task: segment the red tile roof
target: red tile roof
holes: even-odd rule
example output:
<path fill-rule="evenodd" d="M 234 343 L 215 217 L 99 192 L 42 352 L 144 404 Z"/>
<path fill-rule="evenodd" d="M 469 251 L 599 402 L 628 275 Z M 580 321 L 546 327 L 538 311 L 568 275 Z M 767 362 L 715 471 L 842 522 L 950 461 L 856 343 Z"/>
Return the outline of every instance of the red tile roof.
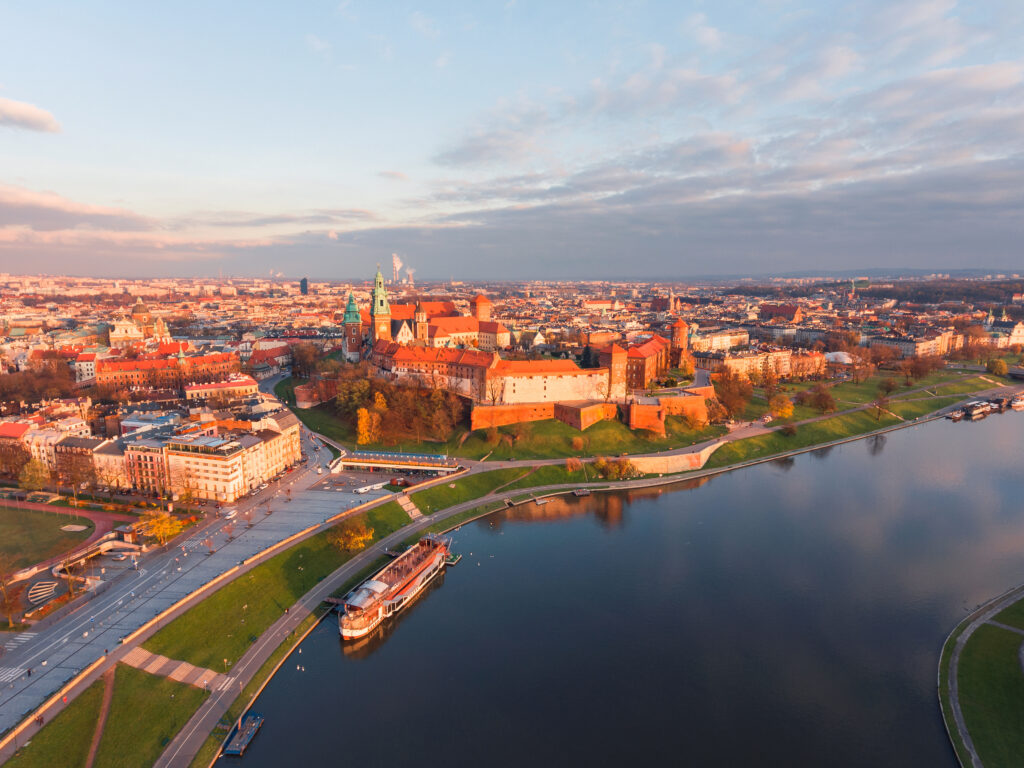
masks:
<path fill-rule="evenodd" d="M 8 422 L 0 422 L 0 438 L 15 439 L 19 439 L 31 428 L 31 424 Z"/>

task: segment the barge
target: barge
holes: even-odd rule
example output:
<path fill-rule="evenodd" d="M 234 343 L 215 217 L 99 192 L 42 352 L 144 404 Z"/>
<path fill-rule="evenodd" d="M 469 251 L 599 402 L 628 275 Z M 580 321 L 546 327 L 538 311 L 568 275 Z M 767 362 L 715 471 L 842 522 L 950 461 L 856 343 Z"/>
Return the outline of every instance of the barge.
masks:
<path fill-rule="evenodd" d="M 339 631 L 344 640 L 354 640 L 368 635 L 386 619 L 397 614 L 405 607 L 432 581 L 443 571 L 446 565 L 457 562 L 450 550 L 450 540 L 428 534 L 340 601 Z"/>
<path fill-rule="evenodd" d="M 236 724 L 229 735 L 223 750 L 224 755 L 242 757 L 264 722 L 264 717 L 260 714 L 250 712 Z"/>

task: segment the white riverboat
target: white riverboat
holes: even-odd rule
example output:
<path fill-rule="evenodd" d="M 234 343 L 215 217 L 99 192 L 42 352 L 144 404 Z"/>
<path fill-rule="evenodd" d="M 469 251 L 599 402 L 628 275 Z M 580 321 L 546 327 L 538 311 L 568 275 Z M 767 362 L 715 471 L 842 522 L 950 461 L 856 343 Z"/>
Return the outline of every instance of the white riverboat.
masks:
<path fill-rule="evenodd" d="M 453 558 L 450 549 L 450 540 L 437 536 L 428 535 L 346 596 L 343 601 L 339 618 L 339 630 L 343 639 L 356 639 L 366 636 L 375 629 L 386 619 L 395 615 L 415 599 L 420 592 L 444 570 L 446 564 L 457 562 L 457 558 Z"/>

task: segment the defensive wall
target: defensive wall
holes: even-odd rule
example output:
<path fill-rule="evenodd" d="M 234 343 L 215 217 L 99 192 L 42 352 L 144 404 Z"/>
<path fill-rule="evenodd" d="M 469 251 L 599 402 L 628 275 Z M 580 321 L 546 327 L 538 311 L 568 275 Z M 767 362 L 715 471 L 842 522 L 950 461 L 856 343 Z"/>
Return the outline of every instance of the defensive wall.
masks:
<path fill-rule="evenodd" d="M 637 470 L 645 474 L 668 474 L 689 471 L 703 468 L 711 455 L 727 441 L 718 441 L 706 447 L 700 451 L 656 456 L 629 457 L 629 460 Z"/>

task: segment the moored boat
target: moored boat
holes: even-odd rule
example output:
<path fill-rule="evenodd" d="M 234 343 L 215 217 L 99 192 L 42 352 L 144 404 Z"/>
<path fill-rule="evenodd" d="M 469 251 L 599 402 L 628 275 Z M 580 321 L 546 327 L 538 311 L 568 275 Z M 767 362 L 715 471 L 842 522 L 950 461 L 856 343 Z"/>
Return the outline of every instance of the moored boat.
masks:
<path fill-rule="evenodd" d="M 357 639 L 369 634 L 386 619 L 397 614 L 405 607 L 432 581 L 443 571 L 451 555 L 450 540 L 428 534 L 380 571 L 343 598 L 339 620 L 339 630 L 343 639 Z"/>
<path fill-rule="evenodd" d="M 1010 407 L 1014 410 L 1024 410 L 1024 394 L 1018 394 L 1011 399 Z"/>

